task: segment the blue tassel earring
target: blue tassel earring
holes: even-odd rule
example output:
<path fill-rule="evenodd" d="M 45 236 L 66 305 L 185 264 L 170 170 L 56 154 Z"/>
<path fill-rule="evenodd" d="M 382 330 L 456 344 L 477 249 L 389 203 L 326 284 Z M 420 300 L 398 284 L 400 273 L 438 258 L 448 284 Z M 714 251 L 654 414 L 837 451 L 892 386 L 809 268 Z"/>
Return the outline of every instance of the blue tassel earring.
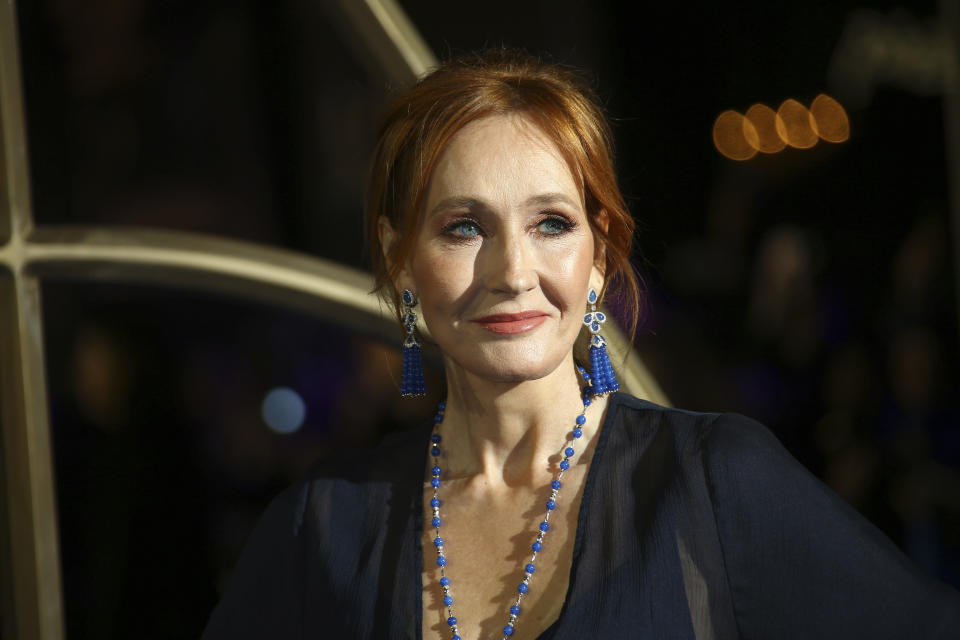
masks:
<path fill-rule="evenodd" d="M 415 335 L 417 315 L 413 312 L 418 303 L 416 295 L 408 289 L 404 289 L 401 296 L 404 307 L 402 323 L 406 332 L 406 337 L 403 343 L 403 353 L 401 387 L 401 395 L 406 397 L 417 396 L 422 396 L 426 394 L 426 387 L 420 343 Z"/>
<path fill-rule="evenodd" d="M 591 309 L 584 317 L 584 323 L 591 333 L 589 352 L 592 388 L 593 394 L 598 395 L 617 391 L 620 386 L 610 361 L 606 348 L 606 341 L 599 333 L 602 325 L 606 320 L 605 314 L 597 310 L 598 295 L 594 289 L 590 288 L 588 295 L 588 303 Z"/>

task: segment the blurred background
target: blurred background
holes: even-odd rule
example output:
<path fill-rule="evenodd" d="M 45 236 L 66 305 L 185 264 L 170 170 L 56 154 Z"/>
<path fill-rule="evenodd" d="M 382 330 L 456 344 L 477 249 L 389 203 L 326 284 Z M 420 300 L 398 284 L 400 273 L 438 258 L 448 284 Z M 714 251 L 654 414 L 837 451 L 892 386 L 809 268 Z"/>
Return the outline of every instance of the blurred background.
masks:
<path fill-rule="evenodd" d="M 949 93 L 957 91 L 957 59 L 942 12 L 952 3 L 854 0 L 675 4 L 568 0 L 467 3 L 401 0 L 402 6 L 439 58 L 490 46 L 513 45 L 588 72 L 615 127 L 620 183 L 639 225 L 637 263 L 647 294 L 635 346 L 674 405 L 693 410 L 742 412 L 767 424 L 803 463 L 888 534 L 924 571 L 960 587 L 960 449 L 957 291 L 949 193 L 959 167 L 950 165 L 944 125 Z M 269 499 L 328 450 L 376 443 L 386 432 L 420 424 L 438 398 L 402 403 L 397 396 L 400 334 L 372 341 L 306 316 L 240 300 L 154 287 L 53 280 L 43 283 L 44 313 L 67 631 L 74 638 L 193 637 L 199 634 L 253 525 Z M 36 223 L 141 225 L 205 232 L 278 246 L 365 268 L 361 215 L 365 169 L 379 113 L 394 87 L 365 62 L 324 3 L 301 0 L 19 0 L 18 7 Z M 801 113 L 819 103 L 813 130 L 780 131 L 795 145 L 777 150 L 758 104 Z M 724 126 L 740 114 L 756 125 L 736 140 Z"/>

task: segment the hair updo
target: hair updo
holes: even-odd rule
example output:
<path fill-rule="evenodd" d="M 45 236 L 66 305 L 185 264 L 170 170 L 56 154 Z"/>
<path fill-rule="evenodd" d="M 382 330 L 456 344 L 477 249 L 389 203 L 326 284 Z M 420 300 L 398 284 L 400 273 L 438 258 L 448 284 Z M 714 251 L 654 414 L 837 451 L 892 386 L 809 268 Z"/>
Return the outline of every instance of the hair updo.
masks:
<path fill-rule="evenodd" d="M 613 165 L 613 148 L 611 131 L 591 88 L 575 71 L 516 51 L 499 49 L 457 58 L 445 62 L 391 102 L 382 121 L 370 169 L 364 220 L 375 279 L 375 290 L 399 312 L 399 295 L 392 283 L 409 257 L 422 218 L 429 181 L 440 155 L 453 136 L 471 122 L 493 115 L 521 114 L 555 144 L 573 174 L 581 181 L 586 214 L 595 239 L 595 255 L 605 257 L 603 294 L 608 290 L 616 296 L 618 309 L 623 309 L 630 337 L 637 323 L 640 289 L 630 261 L 635 224 L 618 187 Z M 398 235 L 385 256 L 378 234 L 378 219 L 383 215 Z"/>

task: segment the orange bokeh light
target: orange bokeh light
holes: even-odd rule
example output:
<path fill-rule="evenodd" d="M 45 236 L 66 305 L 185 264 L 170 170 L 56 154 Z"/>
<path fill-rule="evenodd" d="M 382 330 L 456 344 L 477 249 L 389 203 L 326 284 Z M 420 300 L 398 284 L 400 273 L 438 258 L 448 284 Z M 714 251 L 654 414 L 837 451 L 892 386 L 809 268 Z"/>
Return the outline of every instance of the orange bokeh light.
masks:
<path fill-rule="evenodd" d="M 750 159 L 757 153 L 758 143 L 758 134 L 753 124 L 736 111 L 728 110 L 718 116 L 713 127 L 713 140 L 716 148 L 722 155 L 733 160 L 742 161 Z"/>
<path fill-rule="evenodd" d="M 755 128 L 758 138 L 756 147 L 758 151 L 769 154 L 781 151 L 787 145 L 778 133 L 776 125 L 777 115 L 771 108 L 763 104 L 755 104 L 747 110 L 745 117 Z"/>
<path fill-rule="evenodd" d="M 850 134 L 850 121 L 844 109 L 834 98 L 820 93 L 813 101 L 809 110 L 795 99 L 786 99 L 776 111 L 761 103 L 753 104 L 744 115 L 734 110 L 726 110 L 718 116 L 713 127 L 713 141 L 718 151 L 727 158 L 738 161 L 750 160 L 758 153 L 773 154 L 783 150 L 788 146 L 800 149 L 808 149 L 814 147 L 820 139 L 833 143 L 848 141 Z"/>
<path fill-rule="evenodd" d="M 834 99 L 824 94 L 820 94 L 816 97 L 811 105 L 810 111 L 814 128 L 819 137 L 828 142 L 837 143 L 843 142 L 849 139 L 850 131 L 849 119 L 843 107 Z"/>
<path fill-rule="evenodd" d="M 776 114 L 776 129 L 778 134 L 787 145 L 797 148 L 804 149 L 810 148 L 817 144 L 819 137 L 816 131 L 812 116 L 805 106 L 793 99 L 788 99 L 782 103 Z"/>

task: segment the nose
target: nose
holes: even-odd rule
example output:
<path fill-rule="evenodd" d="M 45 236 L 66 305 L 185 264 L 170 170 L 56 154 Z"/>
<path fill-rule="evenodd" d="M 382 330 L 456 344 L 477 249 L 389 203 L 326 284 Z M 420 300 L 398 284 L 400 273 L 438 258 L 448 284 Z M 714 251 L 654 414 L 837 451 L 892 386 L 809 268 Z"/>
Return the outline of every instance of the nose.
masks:
<path fill-rule="evenodd" d="M 482 267 L 487 288 L 490 292 L 516 295 L 530 290 L 537 285 L 537 274 L 531 249 L 521 233 L 499 234 L 495 241 L 489 243 Z"/>

